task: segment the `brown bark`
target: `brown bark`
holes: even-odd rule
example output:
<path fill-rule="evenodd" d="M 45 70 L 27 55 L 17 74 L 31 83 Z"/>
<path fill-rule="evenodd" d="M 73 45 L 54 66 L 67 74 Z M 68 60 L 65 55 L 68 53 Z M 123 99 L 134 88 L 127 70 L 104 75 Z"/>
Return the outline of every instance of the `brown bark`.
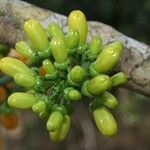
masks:
<path fill-rule="evenodd" d="M 118 65 L 114 70 L 117 71 L 121 71 L 125 72 L 128 76 L 129 79 L 125 86 L 126 87 L 144 95 L 150 96 L 150 47 L 147 45 L 141 42 L 139 42 L 129 37 L 128 37 L 117 31 L 113 28 L 112 27 L 99 22 L 94 22 L 90 21 L 88 22 L 89 32 L 87 40 L 89 40 L 95 35 L 99 35 L 103 38 L 104 44 L 111 42 L 115 40 L 119 40 L 123 41 L 125 46 L 123 54 Z M 22 28 L 23 23 L 30 18 L 35 18 L 41 22 L 44 27 L 47 27 L 48 23 L 52 22 L 56 22 L 57 23 L 62 27 L 65 32 L 67 31 L 67 17 L 64 16 L 44 9 L 39 8 L 33 5 L 17 0 L 0 0 L 0 42 L 12 46 L 14 46 L 17 41 L 25 38 Z"/>

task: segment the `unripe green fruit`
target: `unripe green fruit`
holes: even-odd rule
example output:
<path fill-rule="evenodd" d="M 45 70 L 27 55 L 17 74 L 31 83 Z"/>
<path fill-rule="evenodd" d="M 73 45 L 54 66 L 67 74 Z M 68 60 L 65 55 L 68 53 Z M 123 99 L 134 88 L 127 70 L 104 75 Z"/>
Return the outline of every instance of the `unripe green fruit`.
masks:
<path fill-rule="evenodd" d="M 46 127 L 47 125 L 47 129 L 49 132 L 53 132 L 59 130 L 62 124 L 63 120 L 63 116 L 59 111 L 55 111 L 53 112 L 52 112 L 47 122 Z"/>
<path fill-rule="evenodd" d="M 6 57 L 0 60 L 0 68 L 2 72 L 10 76 L 14 77 L 14 75 L 18 73 L 22 73 L 31 74 L 30 69 L 21 61 L 17 59 L 9 57 Z"/>
<path fill-rule="evenodd" d="M 54 37 L 51 42 L 50 47 L 53 55 L 56 61 L 56 62 L 61 63 L 66 62 L 68 57 L 68 54 L 67 45 L 64 39 L 63 38 L 55 37 Z"/>
<path fill-rule="evenodd" d="M 94 39 L 93 37 L 89 44 L 89 55 L 98 55 L 102 48 L 102 40 L 99 36 L 95 36 Z"/>
<path fill-rule="evenodd" d="M 44 101 L 40 100 L 38 101 L 32 106 L 32 110 L 37 113 L 39 113 L 46 109 L 46 103 Z"/>
<path fill-rule="evenodd" d="M 47 48 L 49 45 L 49 43 L 46 31 L 45 30 L 39 22 L 33 19 L 29 19 L 31 20 L 26 21 L 24 25 L 24 30 L 28 38 L 36 49 L 38 50 L 36 51 L 40 50 L 43 50 Z"/>
<path fill-rule="evenodd" d="M 90 80 L 87 84 L 87 86 L 86 86 L 89 93 L 95 95 L 99 95 L 105 91 L 109 89 L 110 89 L 111 85 L 112 84 L 110 79 L 109 76 L 105 75 L 100 75 L 98 76 L 97 76 Z"/>
<path fill-rule="evenodd" d="M 93 111 L 93 114 L 94 118 L 97 128 L 101 131 L 103 135 L 111 137 L 112 136 L 116 135 L 117 133 L 117 125 L 115 120 L 113 116 L 110 112 L 109 110 L 104 107 L 101 107 Z"/>
<path fill-rule="evenodd" d="M 30 74 L 22 73 L 18 73 L 14 75 L 14 79 L 17 84 L 25 87 L 30 87 L 34 86 L 35 82 L 36 82 L 35 77 Z"/>
<path fill-rule="evenodd" d="M 84 69 L 80 66 L 76 65 L 78 66 L 73 67 L 70 72 L 70 77 L 73 82 L 78 83 L 83 81 L 85 74 L 85 73 Z"/>
<path fill-rule="evenodd" d="M 94 67 L 97 72 L 100 73 L 104 73 L 110 70 L 115 66 L 119 59 L 122 52 L 123 46 L 124 45 L 120 42 L 114 42 L 106 46 L 99 55 L 96 60 L 95 63 Z"/>
<path fill-rule="evenodd" d="M 67 47 L 70 49 L 73 49 L 77 47 L 78 46 L 79 38 L 79 34 L 77 30 L 71 30 L 67 33 L 66 38 Z"/>
<path fill-rule="evenodd" d="M 15 108 L 19 108 L 24 109 L 30 108 L 34 105 L 36 101 L 36 97 L 34 95 L 27 93 L 21 92 L 17 92 L 13 94 L 8 97 L 8 104 L 13 107 Z"/>
<path fill-rule="evenodd" d="M 69 31 L 72 30 L 76 29 L 79 33 L 79 45 L 81 45 L 85 44 L 86 39 L 87 35 L 87 31 L 88 29 L 85 15 L 80 11 L 79 10 L 75 10 L 71 12 L 68 18 L 68 25 Z"/>
<path fill-rule="evenodd" d="M 65 114 L 62 125 L 60 129 L 54 132 L 50 132 L 50 136 L 51 140 L 56 142 L 61 141 L 63 141 L 65 137 L 66 137 L 70 127 L 71 121 L 70 116 L 66 115 Z"/>
<path fill-rule="evenodd" d="M 65 94 L 66 94 L 67 98 L 67 99 L 75 101 L 81 99 L 81 93 L 77 90 L 76 90 L 73 88 L 68 88 L 64 89 L 67 90 Z"/>
<path fill-rule="evenodd" d="M 47 74 L 53 74 L 55 70 L 54 66 L 50 60 L 48 59 L 47 59 L 43 61 L 43 67 Z"/>
<path fill-rule="evenodd" d="M 101 95 L 100 100 L 101 98 L 104 102 L 104 105 L 109 108 L 113 108 L 117 107 L 118 103 L 118 100 L 110 93 L 106 91 Z"/>
<path fill-rule="evenodd" d="M 66 137 L 68 132 L 70 128 L 71 120 L 70 116 L 66 115 L 65 114 L 62 125 L 59 131 L 59 137 L 60 141 L 63 141 L 65 137 Z"/>
<path fill-rule="evenodd" d="M 22 55 L 29 58 L 29 56 L 30 58 L 33 52 L 29 45 L 24 41 L 18 41 L 15 46 L 16 51 Z"/>
<path fill-rule="evenodd" d="M 62 30 L 59 25 L 55 23 L 51 23 L 50 25 L 49 23 L 47 30 L 51 38 L 58 37 L 65 38 L 64 35 L 64 34 Z"/>
<path fill-rule="evenodd" d="M 120 72 L 116 74 L 111 77 L 112 82 L 112 86 L 117 86 L 123 84 L 127 81 L 127 76 L 122 72 Z"/>

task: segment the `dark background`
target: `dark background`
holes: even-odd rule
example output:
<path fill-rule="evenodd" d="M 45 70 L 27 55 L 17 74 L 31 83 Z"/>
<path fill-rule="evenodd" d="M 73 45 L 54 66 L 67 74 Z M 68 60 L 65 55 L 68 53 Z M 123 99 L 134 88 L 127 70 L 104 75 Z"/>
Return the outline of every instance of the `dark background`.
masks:
<path fill-rule="evenodd" d="M 150 37 L 149 39 L 150 31 L 150 0 L 24 0 L 26 1 L 34 4 L 39 6 L 61 14 L 68 15 L 71 11 L 75 9 L 79 9 L 83 11 L 87 17 L 88 20 L 93 20 L 102 22 L 110 25 L 114 27 L 121 32 L 140 41 L 142 41 L 148 44 L 150 44 Z"/>

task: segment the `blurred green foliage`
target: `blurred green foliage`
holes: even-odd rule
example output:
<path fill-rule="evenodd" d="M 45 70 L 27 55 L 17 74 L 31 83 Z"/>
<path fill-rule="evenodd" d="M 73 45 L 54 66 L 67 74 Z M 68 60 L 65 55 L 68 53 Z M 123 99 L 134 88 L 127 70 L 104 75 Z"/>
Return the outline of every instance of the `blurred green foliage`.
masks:
<path fill-rule="evenodd" d="M 87 17 L 88 20 L 91 20 L 100 21 L 104 23 L 108 24 L 114 27 L 121 32 L 138 40 L 150 44 L 150 37 L 149 39 L 150 31 L 150 26 L 149 28 L 150 20 L 150 0 L 24 0 L 26 1 L 34 4 L 41 7 L 57 12 L 62 14 L 67 15 L 74 9 L 79 9 L 83 11 Z"/>

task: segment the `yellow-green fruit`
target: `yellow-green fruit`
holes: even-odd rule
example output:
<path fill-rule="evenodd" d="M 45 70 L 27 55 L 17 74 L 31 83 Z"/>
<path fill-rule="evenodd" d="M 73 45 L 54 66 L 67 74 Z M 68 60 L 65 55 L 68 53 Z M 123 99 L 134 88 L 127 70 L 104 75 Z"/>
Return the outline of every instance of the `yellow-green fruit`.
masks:
<path fill-rule="evenodd" d="M 120 42 L 114 42 L 112 43 L 108 45 L 106 45 L 108 46 L 104 48 L 97 58 L 94 65 L 94 69 L 99 73 L 104 73 L 110 70 L 115 66 L 119 59 L 123 48 L 123 44 Z"/>
<path fill-rule="evenodd" d="M 84 69 L 80 66 L 76 65 L 78 66 L 73 67 L 70 72 L 70 77 L 73 82 L 78 83 L 83 81 L 85 74 L 85 73 Z"/>
<path fill-rule="evenodd" d="M 97 76 L 92 79 L 88 82 L 86 87 L 89 93 L 95 95 L 99 95 L 105 91 L 109 89 L 110 89 L 112 83 L 109 76 L 105 75 L 101 75 Z"/>
<path fill-rule="evenodd" d="M 55 23 L 51 23 L 50 25 L 49 23 L 47 30 L 51 38 L 56 37 L 66 38 L 64 36 L 64 34 L 62 30 L 59 25 Z"/>
<path fill-rule="evenodd" d="M 115 120 L 113 116 L 110 112 L 109 110 L 104 107 L 101 107 L 93 111 L 93 114 L 94 118 L 97 128 L 101 131 L 103 135 L 111 137 L 112 136 L 116 135 L 117 133 L 117 125 Z"/>
<path fill-rule="evenodd" d="M 52 40 L 50 45 L 53 56 L 55 58 L 56 62 L 61 63 L 66 62 L 68 57 L 68 53 L 66 41 L 62 38 L 56 37 L 55 36 Z"/>
<path fill-rule="evenodd" d="M 68 18 L 68 25 L 69 31 L 72 30 L 76 29 L 79 33 L 79 45 L 81 45 L 85 44 L 87 35 L 88 28 L 86 18 L 84 14 L 82 14 L 84 13 L 78 10 L 75 10 L 71 12 Z"/>
<path fill-rule="evenodd" d="M 70 116 L 66 115 L 65 114 L 62 125 L 59 132 L 59 137 L 60 141 L 64 140 L 64 139 L 67 135 L 68 132 L 70 128 L 71 120 Z"/>
<path fill-rule="evenodd" d="M 47 60 L 44 60 L 42 64 L 43 64 L 43 67 L 47 74 L 53 74 L 55 70 L 54 66 L 50 60 L 49 59 L 45 59 Z"/>
<path fill-rule="evenodd" d="M 52 141 L 63 141 L 65 137 L 66 137 L 68 132 L 70 128 L 71 121 L 70 116 L 66 115 L 65 114 L 62 125 L 60 129 L 54 132 L 50 132 L 50 137 Z"/>
<path fill-rule="evenodd" d="M 71 30 L 67 33 L 66 38 L 67 47 L 70 49 L 72 49 L 77 48 L 79 40 L 79 34 L 77 30 Z"/>
<path fill-rule="evenodd" d="M 123 84 L 127 81 L 127 76 L 122 72 L 120 72 L 116 74 L 111 77 L 112 82 L 112 86 L 117 86 Z"/>
<path fill-rule="evenodd" d="M 46 103 L 44 101 L 40 100 L 39 100 L 32 106 L 32 110 L 37 113 L 39 113 L 46 109 Z"/>
<path fill-rule="evenodd" d="M 30 108 L 34 105 L 36 101 L 36 97 L 34 95 L 27 93 L 21 92 L 17 92 L 13 94 L 8 97 L 8 104 L 13 107 L 15 108 L 19 108 L 23 109 Z"/>
<path fill-rule="evenodd" d="M 118 100 L 110 93 L 106 91 L 101 95 L 100 100 L 101 98 L 104 102 L 104 105 L 109 108 L 113 108 L 117 107 L 118 103 Z"/>
<path fill-rule="evenodd" d="M 72 89 L 69 90 L 67 94 L 69 94 L 66 96 L 70 99 L 68 100 L 71 100 L 75 101 L 81 99 L 81 93 L 79 91 L 72 88 Z"/>
<path fill-rule="evenodd" d="M 30 74 L 22 73 L 18 73 L 14 75 L 14 79 L 17 84 L 25 87 L 30 87 L 34 86 L 35 82 L 36 82 L 35 77 Z"/>
<path fill-rule="evenodd" d="M 0 68 L 2 72 L 8 75 L 13 77 L 14 75 L 18 73 L 22 73 L 31 74 L 30 70 L 24 63 L 17 59 L 9 57 L 6 57 L 0 60 Z"/>
<path fill-rule="evenodd" d="M 50 137 L 50 139 L 54 142 L 59 142 L 60 141 L 59 130 L 52 132 L 49 133 Z"/>
<path fill-rule="evenodd" d="M 27 45 L 29 44 L 24 41 L 18 41 L 15 46 L 16 51 L 22 55 L 26 57 L 31 57 L 31 56 L 33 52 L 29 45 Z"/>
<path fill-rule="evenodd" d="M 89 44 L 89 50 L 90 54 L 94 55 L 98 55 L 102 48 L 102 39 L 98 36 L 94 36 L 96 37 L 93 37 Z"/>
<path fill-rule="evenodd" d="M 46 125 L 47 127 L 47 129 L 49 132 L 53 132 L 59 129 L 60 129 L 61 126 L 63 121 L 63 116 L 60 112 L 56 111 L 55 111 L 53 112 L 52 112 L 48 120 Z"/>
<path fill-rule="evenodd" d="M 31 20 L 26 21 L 24 25 L 24 30 L 28 38 L 36 49 L 37 51 L 40 50 L 46 49 L 49 45 L 49 43 L 46 31 L 45 30 L 41 24 L 37 21 L 33 19 L 29 19 Z"/>

